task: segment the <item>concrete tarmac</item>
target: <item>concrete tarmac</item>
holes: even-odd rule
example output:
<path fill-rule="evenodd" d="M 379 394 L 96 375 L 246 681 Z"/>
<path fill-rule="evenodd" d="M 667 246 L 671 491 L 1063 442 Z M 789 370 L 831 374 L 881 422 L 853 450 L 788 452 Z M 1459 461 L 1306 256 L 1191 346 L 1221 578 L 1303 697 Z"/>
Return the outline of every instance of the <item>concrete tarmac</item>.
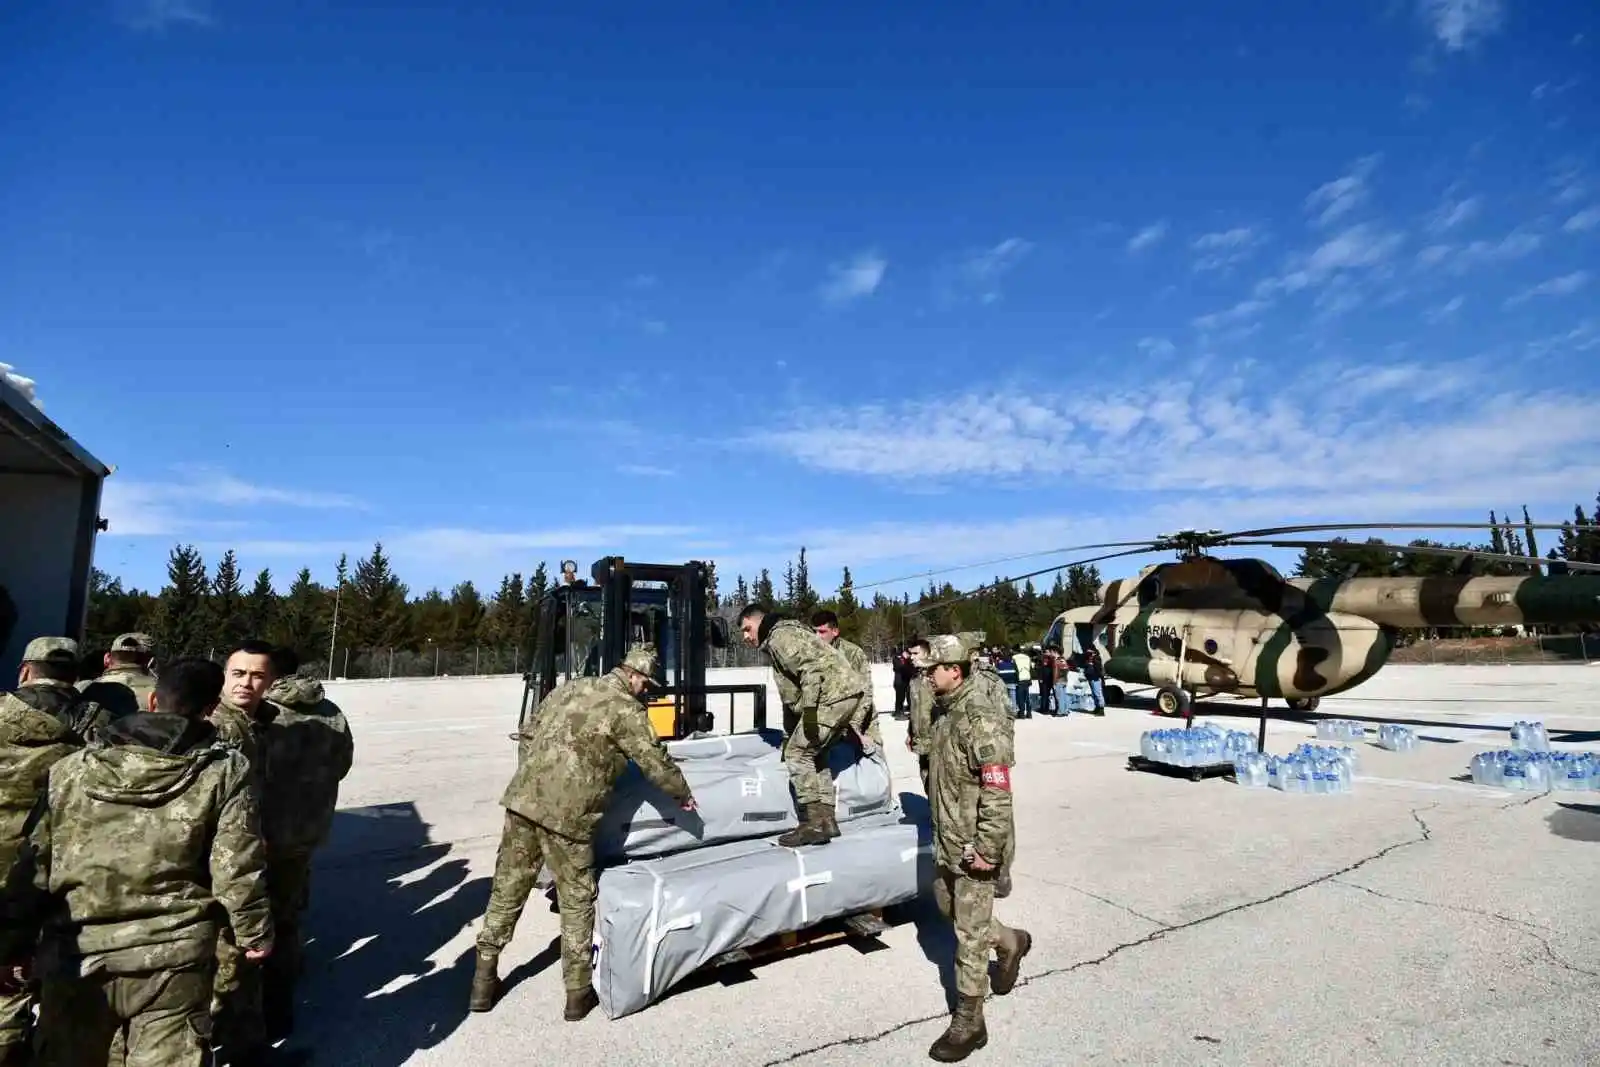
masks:
<path fill-rule="evenodd" d="M 1280 754 L 1313 737 L 1312 717 L 1417 722 L 1422 748 L 1402 755 L 1363 745 L 1353 794 L 1308 797 L 1128 771 L 1141 731 L 1173 724 L 1141 708 L 1017 721 L 1015 891 L 996 914 L 1035 935 L 1018 988 L 986 1005 L 990 1042 L 969 1064 L 1279 1064 L 1309 1059 L 1331 1064 L 1575 1064 L 1600 1062 L 1600 793 L 1530 795 L 1474 786 L 1464 775 L 1474 752 L 1509 746 L 1509 726 L 1519 719 L 1544 720 L 1555 749 L 1600 750 L 1600 667 L 1390 667 L 1348 696 L 1327 700 L 1314 716 L 1269 724 L 1267 749 Z M 502 814 L 497 801 L 513 767 L 518 678 L 331 684 L 352 723 L 357 753 L 331 841 L 316 863 L 308 928 L 312 938 L 292 1048 L 309 1049 L 314 1063 L 383 1067 L 541 1062 L 679 1065 L 927 1063 L 926 1048 L 944 1028 L 952 938 L 928 905 L 917 921 L 890 929 L 875 952 L 840 943 L 689 985 L 634 1016 L 563 1023 L 557 918 L 536 893 L 501 964 L 508 988 L 491 1014 L 466 1012 L 475 931 L 487 898 Z M 884 723 L 899 790 L 921 791 L 900 723 Z M 1255 731 L 1254 707 L 1242 701 L 1203 703 L 1196 718 Z M 879 707 L 890 695 L 880 668 Z"/>

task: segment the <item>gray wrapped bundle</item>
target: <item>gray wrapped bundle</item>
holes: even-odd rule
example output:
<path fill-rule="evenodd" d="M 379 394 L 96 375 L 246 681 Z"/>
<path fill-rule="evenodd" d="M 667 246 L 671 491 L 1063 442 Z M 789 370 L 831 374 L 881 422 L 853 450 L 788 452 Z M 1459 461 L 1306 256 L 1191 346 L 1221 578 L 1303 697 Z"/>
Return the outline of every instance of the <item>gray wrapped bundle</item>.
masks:
<path fill-rule="evenodd" d="M 895 815 L 861 818 L 842 828 L 843 835 L 822 847 L 785 849 L 768 839 L 738 841 L 609 868 L 600 874 L 596 907 L 596 958 L 594 982 L 602 1010 L 612 1020 L 647 1007 L 718 955 L 828 920 L 913 899 L 932 883 L 932 848 L 929 829 Z"/>
<path fill-rule="evenodd" d="M 603 863 L 656 856 L 751 838 L 772 836 L 796 827 L 797 818 L 787 771 L 781 760 L 781 735 L 769 732 L 668 742 L 666 748 L 682 770 L 695 795 L 699 811 L 685 812 L 646 779 L 631 762 L 621 776 L 596 832 L 596 859 Z M 899 810 L 884 753 L 864 758 L 852 744 L 841 743 L 832 748 L 830 762 L 836 785 L 836 818 L 842 822 Z"/>

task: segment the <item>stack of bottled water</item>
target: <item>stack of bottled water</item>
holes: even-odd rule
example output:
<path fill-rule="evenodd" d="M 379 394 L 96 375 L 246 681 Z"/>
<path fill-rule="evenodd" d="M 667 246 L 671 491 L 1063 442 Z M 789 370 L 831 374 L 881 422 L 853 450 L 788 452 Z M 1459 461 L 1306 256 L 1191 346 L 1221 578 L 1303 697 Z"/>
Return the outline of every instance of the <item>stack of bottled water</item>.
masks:
<path fill-rule="evenodd" d="M 1521 749 L 1481 753 L 1471 760 L 1470 770 L 1475 783 L 1519 791 L 1542 792 L 1549 790 L 1566 791 L 1600 791 L 1600 755 L 1589 753 L 1555 753 L 1548 750 Z"/>
<path fill-rule="evenodd" d="M 1365 737 L 1365 724 L 1351 720 L 1322 719 L 1316 723 L 1316 739 L 1321 740 L 1348 741 L 1362 741 Z"/>
<path fill-rule="evenodd" d="M 1388 750 L 1401 752 L 1414 751 L 1419 745 L 1419 741 L 1414 731 L 1407 727 L 1396 724 L 1380 724 L 1378 742 L 1379 746 Z"/>
<path fill-rule="evenodd" d="M 1278 761 L 1264 752 L 1255 751 L 1240 753 L 1233 758 L 1235 778 L 1238 784 L 1253 788 L 1265 788 L 1270 785 L 1273 769 Z"/>
<path fill-rule="evenodd" d="M 1352 791 L 1354 774 L 1354 754 L 1352 750 L 1324 748 L 1317 746 L 1303 745 L 1293 753 L 1273 762 L 1269 769 L 1269 785 L 1289 793 L 1322 794 L 1348 793 Z"/>
<path fill-rule="evenodd" d="M 1199 767 L 1231 762 L 1238 754 L 1251 751 L 1255 745 L 1254 737 L 1245 732 L 1224 730 L 1213 723 L 1191 729 L 1165 729 L 1145 732 L 1141 738 L 1141 752 L 1145 759 L 1180 767 Z"/>
<path fill-rule="evenodd" d="M 1512 750 L 1537 752 L 1550 750 L 1546 729 L 1542 722 L 1527 722 L 1519 721 L 1513 725 L 1511 732 Z"/>

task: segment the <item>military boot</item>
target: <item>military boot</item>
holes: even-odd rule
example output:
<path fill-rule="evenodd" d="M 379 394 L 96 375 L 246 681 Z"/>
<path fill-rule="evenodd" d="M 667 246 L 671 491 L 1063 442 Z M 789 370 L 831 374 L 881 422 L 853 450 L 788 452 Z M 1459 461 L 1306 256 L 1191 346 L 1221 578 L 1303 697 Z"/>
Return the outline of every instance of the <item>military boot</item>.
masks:
<path fill-rule="evenodd" d="M 998 966 L 992 978 L 991 986 L 995 995 L 1005 995 L 1013 989 L 1019 976 L 1021 962 L 1031 949 L 1032 938 L 1026 930 L 1004 927 L 996 946 Z"/>
<path fill-rule="evenodd" d="M 983 1048 L 987 1043 L 987 1033 L 983 1013 L 983 998 L 979 996 L 963 996 L 958 997 L 958 1003 L 947 1029 L 929 1048 L 929 1057 L 940 1062 L 957 1062 L 963 1060 L 975 1050 Z"/>
<path fill-rule="evenodd" d="M 833 804 L 822 808 L 820 814 L 820 827 L 827 835 L 830 840 L 841 835 Z"/>
<path fill-rule="evenodd" d="M 810 845 L 825 844 L 830 838 L 822 823 L 823 810 L 820 805 L 800 805 L 800 826 L 779 836 L 775 841 L 779 846 L 789 848 Z"/>
<path fill-rule="evenodd" d="M 472 981 L 469 1002 L 469 1012 L 487 1012 L 494 1006 L 499 990 L 499 978 L 497 972 L 498 957 L 479 951 L 476 956 L 476 967 Z"/>
<path fill-rule="evenodd" d="M 564 1020 L 571 1022 L 580 1021 L 588 1015 L 598 1004 L 598 998 L 592 984 L 579 991 L 567 990 L 564 1012 Z"/>

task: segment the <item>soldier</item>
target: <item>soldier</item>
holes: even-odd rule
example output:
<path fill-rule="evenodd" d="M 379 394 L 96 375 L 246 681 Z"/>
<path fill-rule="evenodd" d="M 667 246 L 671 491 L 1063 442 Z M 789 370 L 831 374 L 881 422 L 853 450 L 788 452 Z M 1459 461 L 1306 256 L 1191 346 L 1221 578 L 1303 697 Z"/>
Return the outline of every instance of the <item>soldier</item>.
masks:
<path fill-rule="evenodd" d="M 929 649 L 928 641 L 918 637 L 908 645 L 907 652 L 917 672 L 910 682 L 908 692 L 910 707 L 906 746 L 918 756 L 919 771 L 924 787 L 924 795 L 932 800 L 929 785 L 929 756 L 935 717 L 944 710 L 937 705 L 926 673 L 928 666 L 926 659 Z"/>
<path fill-rule="evenodd" d="M 70 712 L 73 702 L 60 700 L 59 683 L 42 675 L 63 672 L 76 662 L 76 644 L 65 638 L 41 638 L 30 643 L 25 651 L 18 694 L 0 693 L 0 880 L 10 872 L 24 844 L 26 821 L 45 790 L 51 766 L 83 745 L 83 739 L 73 731 Z M 32 997 L 26 990 L 0 995 L 0 1066 L 26 1062 L 33 1028 Z M 64 718 L 55 712 L 68 711 Z"/>
<path fill-rule="evenodd" d="M 19 671 L 17 688 L 12 695 L 34 709 L 53 716 L 67 725 L 80 742 L 92 735 L 96 727 L 107 718 L 105 711 L 94 701 L 85 697 L 75 686 L 78 672 L 79 646 L 73 639 L 65 637 L 39 637 L 27 643 Z"/>
<path fill-rule="evenodd" d="M 267 765 L 266 735 L 277 709 L 264 698 L 275 677 L 273 661 L 274 646 L 262 641 L 246 640 L 229 654 L 224 668 L 225 678 L 221 698 L 209 715 L 221 741 L 236 748 L 246 758 L 253 795 L 258 812 L 265 804 L 268 791 L 269 769 Z M 216 993 L 213 1004 L 219 1043 L 230 1049 L 235 1060 L 263 1057 L 269 1040 L 264 1013 L 261 968 L 249 962 L 239 950 L 233 930 L 224 927 L 217 944 Z"/>
<path fill-rule="evenodd" d="M 107 1064 L 113 1044 L 125 1046 L 127 1063 L 198 1067 L 211 1061 L 209 1007 L 219 915 L 225 915 L 250 959 L 268 956 L 273 935 L 256 807 L 245 759 L 222 743 L 206 717 L 219 698 L 223 673 L 213 662 L 183 659 L 165 667 L 146 711 L 107 724 L 99 742 L 56 763 L 22 862 L 31 867 L 36 895 L 29 910 L 30 926 L 42 931 L 33 964 L 41 985 L 39 1059 L 45 1066 L 92 1067 Z"/>
<path fill-rule="evenodd" d="M 80 680 L 76 687 L 105 708 L 110 718 L 143 711 L 155 686 L 155 676 L 150 669 L 154 648 L 153 638 L 144 633 L 126 633 L 117 636 L 102 659 L 103 671 L 98 678 Z"/>
<path fill-rule="evenodd" d="M 870 740 L 870 745 L 864 743 L 863 747 L 868 753 L 882 748 L 882 738 L 874 707 L 871 665 L 863 649 L 853 642 L 841 636 L 837 615 L 831 610 L 824 609 L 813 613 L 811 620 L 812 629 L 823 642 L 832 646 L 842 654 L 849 665 L 860 675 L 864 693 L 859 710 L 851 725 L 857 736 L 865 742 Z"/>
<path fill-rule="evenodd" d="M 997 954 L 999 964 L 990 987 L 997 996 L 1009 993 L 1017 981 L 1022 958 L 1031 950 L 1031 934 L 1002 925 L 992 916 L 996 877 L 1015 852 L 1011 781 L 1014 752 L 1012 718 L 1004 704 L 996 704 L 992 689 L 975 681 L 970 648 L 958 635 L 940 635 L 930 641 L 928 681 L 946 711 L 934 727 L 930 774 L 935 860 L 935 899 L 942 913 L 953 921 L 956 937 L 956 979 L 958 1002 L 947 1030 L 930 1046 L 929 1057 L 942 1062 L 957 1062 L 988 1042 L 983 1007 L 990 952 Z"/>
<path fill-rule="evenodd" d="M 262 813 L 264 838 L 268 847 L 268 886 L 272 901 L 276 947 L 263 972 L 263 1007 L 268 1041 L 289 1035 L 293 1028 L 293 988 L 301 966 L 300 915 L 308 907 L 310 870 L 313 853 L 326 841 L 336 809 L 340 784 L 353 764 L 353 741 L 345 716 L 337 705 L 326 699 L 322 682 L 297 674 L 299 659 L 290 649 L 278 649 L 272 657 L 275 680 L 267 691 L 267 700 L 275 704 L 275 713 L 263 737 L 264 760 L 270 771 Z"/>
<path fill-rule="evenodd" d="M 499 992 L 498 958 L 512 936 L 542 864 L 553 873 L 560 912 L 563 981 L 566 992 L 564 1020 L 579 1021 L 599 1003 L 591 982 L 595 889 L 593 835 L 619 775 L 631 758 L 648 780 L 688 811 L 697 810 L 691 789 L 650 724 L 643 697 L 647 688 L 662 686 L 655 649 L 641 645 L 630 650 L 619 667 L 598 678 L 573 679 L 553 692 L 522 732 L 518 766 L 500 802 L 506 811 L 489 901 L 477 943 L 477 959 L 468 1010 L 490 1011 Z"/>
<path fill-rule="evenodd" d="M 746 646 L 765 648 L 773 668 L 773 677 L 784 706 L 787 734 L 783 747 L 784 759 L 795 793 L 802 824 L 776 839 L 782 847 L 823 844 L 840 835 L 835 814 L 835 790 L 827 763 L 828 751 L 854 721 L 865 690 L 860 678 L 838 651 L 823 643 L 811 629 L 752 603 L 742 610 L 739 621 Z"/>
<path fill-rule="evenodd" d="M 972 651 L 972 682 L 986 691 L 986 698 L 982 706 L 992 709 L 1008 720 L 1013 717 L 1012 702 L 1005 683 L 993 666 L 992 659 L 982 653 L 982 644 L 986 636 L 985 631 L 967 631 L 954 635 Z M 995 897 L 1000 900 L 1009 897 L 1013 888 L 1009 857 L 999 870 L 996 881 Z"/>

